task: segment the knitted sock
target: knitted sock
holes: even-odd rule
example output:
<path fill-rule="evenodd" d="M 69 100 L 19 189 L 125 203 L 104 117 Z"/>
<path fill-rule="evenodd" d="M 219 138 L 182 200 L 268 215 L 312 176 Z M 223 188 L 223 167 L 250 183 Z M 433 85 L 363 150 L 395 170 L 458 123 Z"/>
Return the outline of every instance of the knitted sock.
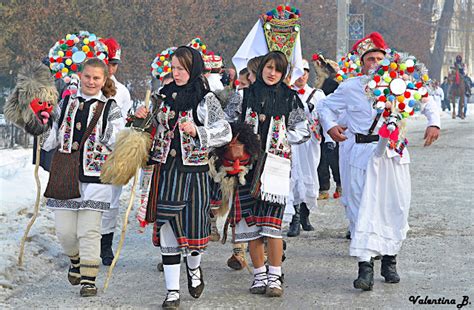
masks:
<path fill-rule="evenodd" d="M 95 285 L 95 281 L 99 271 L 99 267 L 100 261 L 84 261 L 84 260 L 80 262 L 81 285 L 88 284 L 90 284 Z"/>
<path fill-rule="evenodd" d="M 281 266 L 269 266 L 268 279 L 268 286 L 270 287 L 274 287 L 281 288 L 281 282 L 279 278 L 282 276 Z"/>
<path fill-rule="evenodd" d="M 163 267 L 164 268 L 165 284 L 168 291 L 178 291 L 179 293 L 180 285 L 179 281 L 180 275 L 180 264 L 172 264 L 170 265 L 164 264 Z M 178 297 L 179 299 L 179 294 Z"/>
<path fill-rule="evenodd" d="M 201 256 L 202 255 L 197 252 L 193 252 L 190 256 L 187 257 L 187 266 L 188 268 L 193 270 L 192 273 L 196 275 L 199 279 L 201 278 L 201 274 L 199 269 L 196 269 L 200 266 L 201 260 Z M 192 286 L 195 287 L 199 286 L 201 284 L 201 280 L 195 279 L 193 276 L 192 281 Z M 186 271 L 191 275 L 191 274 L 189 270 Z"/>
<path fill-rule="evenodd" d="M 257 287 L 266 286 L 267 282 L 267 278 L 266 267 L 264 266 L 258 268 L 254 268 L 253 272 L 254 276 L 254 284 L 251 286 L 253 287 Z"/>
<path fill-rule="evenodd" d="M 73 276 L 74 277 L 79 278 L 81 277 L 80 270 L 80 261 L 79 254 L 76 255 L 70 256 L 69 256 L 71 263 L 71 265 L 69 269 L 69 275 Z"/>

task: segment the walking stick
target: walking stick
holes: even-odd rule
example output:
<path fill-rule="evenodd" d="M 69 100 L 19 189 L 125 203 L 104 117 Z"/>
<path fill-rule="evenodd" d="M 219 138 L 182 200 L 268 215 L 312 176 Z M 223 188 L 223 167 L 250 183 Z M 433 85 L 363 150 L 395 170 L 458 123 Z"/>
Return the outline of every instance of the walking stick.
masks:
<path fill-rule="evenodd" d="M 24 250 L 26 239 L 28 236 L 29 232 L 35 221 L 37 217 L 39 212 L 39 208 L 41 192 L 41 185 L 38 173 L 39 169 L 41 149 L 40 136 L 38 136 L 36 140 L 36 157 L 34 173 L 36 184 L 36 188 L 37 190 L 34 211 L 33 215 L 28 224 L 25 231 L 20 243 L 20 250 L 18 258 L 18 266 L 22 266 L 23 262 Z"/>
<path fill-rule="evenodd" d="M 137 167 L 133 181 L 129 203 L 124 217 L 120 240 L 117 249 L 116 254 L 114 258 L 110 267 L 109 267 L 106 279 L 104 286 L 104 292 L 107 290 L 110 279 L 114 268 L 118 260 L 124 241 L 127 227 L 128 223 L 128 218 L 134 203 L 135 193 L 135 189 L 139 172 L 141 167 Z M 148 109 L 151 92 L 150 90 L 147 90 L 145 100 L 145 105 Z"/>

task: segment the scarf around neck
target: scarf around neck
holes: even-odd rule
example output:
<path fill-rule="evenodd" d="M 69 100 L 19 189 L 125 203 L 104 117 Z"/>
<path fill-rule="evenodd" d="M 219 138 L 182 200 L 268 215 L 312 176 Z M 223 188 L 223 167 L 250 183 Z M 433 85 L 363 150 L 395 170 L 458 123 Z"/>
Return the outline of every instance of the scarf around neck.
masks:
<path fill-rule="evenodd" d="M 205 95 L 209 92 L 209 87 L 207 87 L 202 74 L 204 67 L 203 59 L 198 51 L 189 47 L 183 46 L 179 48 L 185 48 L 191 51 L 192 55 L 192 65 L 189 73 L 190 77 L 186 85 L 178 86 L 174 81 L 169 84 L 164 86 L 160 91 L 160 94 L 166 95 L 165 103 L 172 107 L 175 111 L 187 111 L 196 108 Z"/>

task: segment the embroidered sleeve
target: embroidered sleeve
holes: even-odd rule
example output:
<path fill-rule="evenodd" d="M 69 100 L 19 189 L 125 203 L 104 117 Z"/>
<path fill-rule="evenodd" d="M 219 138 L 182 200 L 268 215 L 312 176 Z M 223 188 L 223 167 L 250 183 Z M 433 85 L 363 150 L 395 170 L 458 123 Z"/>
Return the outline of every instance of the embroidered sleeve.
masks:
<path fill-rule="evenodd" d="M 200 122 L 205 125 L 201 126 L 196 126 L 200 144 L 203 147 L 210 148 L 219 147 L 231 141 L 232 135 L 230 124 L 225 119 L 225 115 L 217 98 L 213 93 L 209 93 L 204 98 L 199 105 L 197 109 L 197 114 Z"/>
<path fill-rule="evenodd" d="M 291 111 L 289 115 L 288 122 L 288 130 L 287 134 L 288 138 L 288 142 L 291 144 L 300 144 L 307 141 L 310 137 L 310 132 L 308 126 L 308 122 L 301 101 L 296 95 L 293 100 L 297 100 L 293 104 L 296 108 Z"/>
<path fill-rule="evenodd" d="M 107 124 L 105 129 L 99 137 L 99 141 L 103 144 L 112 149 L 113 149 L 116 140 L 116 136 L 120 130 L 124 129 L 124 121 L 122 117 L 121 110 L 115 101 L 112 101 L 110 109 L 107 116 Z"/>
<path fill-rule="evenodd" d="M 44 134 L 43 132 L 42 145 L 41 143 L 42 147 L 45 151 L 50 151 L 58 147 L 59 145 L 59 125 L 58 123 L 63 105 L 66 104 L 64 98 L 58 103 L 58 105 L 54 107 L 52 115 L 52 119 L 54 120 L 52 124 L 52 127 L 48 129 Z"/>
<path fill-rule="evenodd" d="M 242 103 L 243 99 L 241 95 L 237 92 L 230 96 L 228 104 L 226 106 L 225 110 L 224 110 L 226 118 L 229 122 L 233 122 L 239 120 L 240 117 L 242 113 Z"/>

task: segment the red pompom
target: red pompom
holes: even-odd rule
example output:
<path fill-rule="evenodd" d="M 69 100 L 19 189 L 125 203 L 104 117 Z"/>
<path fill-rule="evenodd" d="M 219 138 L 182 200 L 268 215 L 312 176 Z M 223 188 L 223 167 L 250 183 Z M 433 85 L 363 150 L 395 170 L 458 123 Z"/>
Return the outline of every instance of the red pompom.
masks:
<path fill-rule="evenodd" d="M 72 53 L 73 54 L 71 50 L 67 50 L 65 54 L 67 57 L 72 57 Z"/>
<path fill-rule="evenodd" d="M 60 57 L 59 56 L 56 60 L 57 63 L 62 63 L 63 61 L 64 60 Z"/>
<path fill-rule="evenodd" d="M 391 110 L 386 110 L 388 109 L 384 110 L 383 115 L 384 119 L 385 118 L 389 117 L 391 112 L 389 111 Z"/>
<path fill-rule="evenodd" d="M 279 119 L 280 121 L 280 117 L 279 116 L 275 116 L 274 119 L 278 121 Z"/>
<path fill-rule="evenodd" d="M 386 100 L 386 97 L 383 95 L 379 97 L 378 100 L 379 101 L 386 102 L 387 98 Z"/>
<path fill-rule="evenodd" d="M 400 76 L 404 75 L 404 71 L 402 70 L 400 70 L 399 73 Z"/>
<path fill-rule="evenodd" d="M 402 111 L 405 109 L 406 105 L 403 103 L 399 103 L 398 107 L 400 111 L 401 109 Z"/>
<path fill-rule="evenodd" d="M 414 67 L 410 67 L 408 69 L 407 67 L 407 71 L 410 73 L 413 73 L 415 69 Z"/>
<path fill-rule="evenodd" d="M 388 66 L 384 66 L 381 68 L 385 71 L 388 71 L 389 67 Z"/>
<path fill-rule="evenodd" d="M 404 93 L 404 97 L 406 98 L 410 98 L 411 97 L 411 93 L 409 91 L 405 91 Z"/>
<path fill-rule="evenodd" d="M 86 54 L 88 58 L 90 58 L 94 57 L 94 53 L 92 51 L 88 51 L 90 52 L 86 52 L 88 53 Z"/>
<path fill-rule="evenodd" d="M 288 6 L 285 7 L 286 11 L 291 11 L 291 6 L 286 5 Z"/>
<path fill-rule="evenodd" d="M 297 92 L 302 95 L 306 94 L 305 93 L 305 89 L 303 87 L 301 90 L 300 88 Z"/>
<path fill-rule="evenodd" d="M 397 75 L 395 71 L 391 71 L 389 74 L 392 79 L 393 79 L 397 77 Z"/>
<path fill-rule="evenodd" d="M 235 86 L 241 85 L 240 84 L 239 80 L 235 80 L 234 83 Z"/>
<path fill-rule="evenodd" d="M 74 41 L 72 40 L 68 40 L 67 39 L 66 44 L 71 47 L 72 46 L 74 45 Z"/>
<path fill-rule="evenodd" d="M 416 88 L 420 89 L 423 85 L 422 82 L 418 82 L 415 84 Z"/>
<path fill-rule="evenodd" d="M 77 71 L 77 65 L 76 64 L 72 64 L 70 67 L 71 70 L 76 71 Z"/>
<path fill-rule="evenodd" d="M 312 56 L 312 60 L 315 61 L 317 61 L 319 59 L 319 55 L 317 54 L 313 54 Z"/>
<path fill-rule="evenodd" d="M 382 78 L 378 75 L 375 75 L 374 77 L 374 81 L 377 83 L 379 83 L 381 79 Z"/>
<path fill-rule="evenodd" d="M 55 75 L 56 78 L 58 79 L 62 77 L 62 73 L 61 72 L 57 72 Z"/>
<path fill-rule="evenodd" d="M 277 11 L 281 12 L 283 9 L 284 8 L 280 5 L 278 6 L 277 7 Z"/>
<path fill-rule="evenodd" d="M 413 110 L 408 114 L 411 116 L 415 115 L 414 114 L 414 110 Z"/>

